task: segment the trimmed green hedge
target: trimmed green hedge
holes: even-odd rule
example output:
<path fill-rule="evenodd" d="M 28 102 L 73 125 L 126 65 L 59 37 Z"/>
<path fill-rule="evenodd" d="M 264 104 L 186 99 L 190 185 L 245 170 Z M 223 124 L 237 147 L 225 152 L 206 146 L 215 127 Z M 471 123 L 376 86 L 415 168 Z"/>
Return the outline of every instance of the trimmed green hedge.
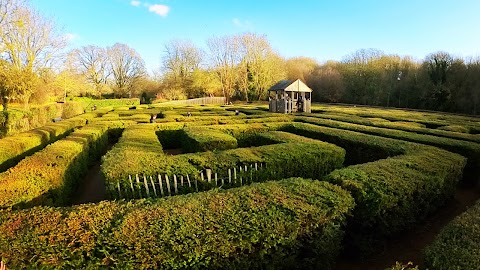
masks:
<path fill-rule="evenodd" d="M 219 150 L 234 149 L 238 147 L 237 141 L 234 137 L 222 132 L 217 130 L 200 127 L 187 127 L 183 129 L 183 134 L 181 144 L 182 144 L 182 148 L 185 153 L 194 152 L 199 152 Z"/>
<path fill-rule="evenodd" d="M 7 137 L 0 140 L 0 173 L 15 165 L 26 156 L 30 155 L 46 146 L 48 144 L 54 142 L 70 133 L 74 129 L 85 125 L 87 122 L 101 114 L 107 112 L 103 110 L 100 110 L 94 113 L 88 113 L 55 123 L 51 123 L 43 127 L 18 134 L 14 136 Z"/>
<path fill-rule="evenodd" d="M 349 223 L 347 243 L 350 248 L 367 254 L 377 243 L 394 234 L 409 227 L 437 209 L 449 198 L 453 196 L 456 186 L 461 179 L 466 162 L 465 158 L 457 154 L 433 147 L 344 130 L 340 130 L 308 124 L 294 123 L 287 129 L 294 133 L 313 138 L 319 138 L 345 148 L 347 153 L 356 148 L 356 144 L 363 149 L 376 149 L 376 152 L 384 152 L 379 157 L 385 154 L 392 157 L 339 169 L 329 174 L 325 180 L 339 185 L 351 192 L 357 205 L 353 213 L 353 217 Z"/>
<path fill-rule="evenodd" d="M 430 269 L 439 270 L 478 270 L 480 266 L 480 200 L 477 203 L 465 212 L 457 217 L 446 226 L 440 233 L 433 242 L 425 251 L 425 266 Z"/>
<path fill-rule="evenodd" d="M 111 122 L 101 125 L 88 125 L 83 128 L 76 131 L 67 137 L 48 146 L 44 149 L 22 160 L 19 164 L 0 175 L 0 208 L 11 207 L 22 207 L 36 205 L 62 205 L 68 202 L 71 193 L 76 186 L 81 177 L 86 173 L 89 163 L 98 158 L 108 144 L 108 130 L 111 128 L 121 128 L 130 123 L 120 122 Z"/>
<path fill-rule="evenodd" d="M 338 187 L 324 182 L 293 178 L 280 181 L 264 183 L 223 191 L 218 190 L 157 200 L 142 200 L 134 202 L 105 202 L 68 208 L 56 208 L 40 207 L 19 211 L 0 211 L 0 256 L 6 260 L 8 266 L 13 268 L 94 269 L 104 268 L 123 269 L 330 269 L 341 248 L 344 224 L 354 205 L 353 199 L 347 192 Z"/>
<path fill-rule="evenodd" d="M 189 175 L 192 181 L 197 180 L 199 184 L 199 190 L 207 190 L 214 187 L 206 181 L 201 181 L 200 172 L 210 169 L 221 178 L 228 177 L 228 169 L 238 168 L 240 166 L 250 166 L 256 163 L 268 166 L 256 175 L 255 180 L 260 181 L 296 176 L 311 178 L 318 178 L 325 175 L 335 169 L 342 167 L 346 152 L 341 148 L 334 145 L 315 140 L 308 139 L 292 134 L 288 134 L 288 139 L 280 132 L 273 136 L 277 136 L 276 142 L 285 142 L 271 145 L 266 145 L 254 147 L 233 149 L 213 152 L 204 152 L 189 154 L 183 154 L 175 156 L 169 156 L 158 150 L 150 151 L 147 144 L 136 149 L 135 154 L 121 142 L 130 140 L 126 137 L 131 133 L 124 132 L 121 141 L 106 156 L 101 169 L 106 179 L 107 189 L 114 193 L 119 182 L 125 191 L 130 188 L 129 175 L 142 174 L 155 177 L 159 174 L 163 175 L 167 174 L 172 178 L 173 174 L 180 176 Z M 193 191 L 188 189 L 184 192 Z M 149 130 L 149 134 L 154 133 Z M 150 135 L 154 141 L 153 135 Z"/>
<path fill-rule="evenodd" d="M 466 174 L 474 176 L 477 171 L 480 170 L 480 144 L 470 142 L 447 138 L 421 134 L 416 134 L 416 133 L 390 129 L 371 127 L 337 121 L 323 119 L 304 117 L 300 117 L 295 120 L 313 124 L 327 126 L 342 129 L 355 131 L 397 139 L 420 143 L 434 146 L 456 153 L 460 154 L 468 158 L 468 161 Z M 477 180 L 470 177 L 465 177 L 465 181 Z"/>
<path fill-rule="evenodd" d="M 3 127 L 3 132 L 0 128 L 0 138 L 9 135 L 17 134 L 17 133 L 26 131 L 43 126 L 48 123 L 53 119 L 61 115 L 61 105 L 55 103 L 39 106 L 32 106 L 27 110 L 13 108 L 8 111 L 9 119 L 8 126 L 5 127 L 5 117 L 3 113 L 0 113 L 0 126 Z"/>
<path fill-rule="evenodd" d="M 319 118 L 334 120 L 368 126 L 372 126 L 382 128 L 397 129 L 422 134 L 431 135 L 455 139 L 476 142 L 480 142 L 480 137 L 472 134 L 465 134 L 469 131 L 466 127 L 455 125 L 452 126 L 448 125 L 447 126 L 443 125 L 436 129 L 426 128 L 424 124 L 415 122 L 397 121 L 391 122 L 385 119 L 369 118 L 363 118 L 355 115 L 333 114 L 314 114 L 306 115 L 304 116 Z M 459 133 L 458 131 L 462 132 L 464 133 Z"/>
<path fill-rule="evenodd" d="M 73 97 L 68 99 L 70 101 L 81 103 L 84 110 L 89 111 L 91 111 L 93 106 L 96 105 L 97 108 L 109 107 L 124 106 L 129 106 L 140 105 L 140 99 L 136 98 L 132 98 L 130 99 L 126 98 L 118 99 L 95 99 L 84 97 Z"/>

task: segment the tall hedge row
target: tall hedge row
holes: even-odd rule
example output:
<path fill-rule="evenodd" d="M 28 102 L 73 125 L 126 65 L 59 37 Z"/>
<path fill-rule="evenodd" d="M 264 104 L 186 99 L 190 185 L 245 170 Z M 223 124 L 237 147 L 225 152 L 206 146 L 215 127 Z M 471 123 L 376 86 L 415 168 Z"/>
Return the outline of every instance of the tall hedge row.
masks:
<path fill-rule="evenodd" d="M 415 122 L 411 122 L 397 121 L 391 122 L 385 119 L 367 118 L 363 118 L 358 116 L 352 115 L 323 114 L 322 114 L 311 114 L 310 117 L 335 120 L 345 122 L 362 125 L 383 128 L 395 129 L 429 135 L 475 142 L 480 142 L 480 136 L 469 134 L 465 127 L 461 126 L 450 125 L 439 127 L 438 129 L 426 128 L 423 124 Z"/>
<path fill-rule="evenodd" d="M 223 191 L 218 190 L 155 200 L 141 200 L 133 202 L 105 202 L 68 208 L 37 207 L 20 211 L 0 210 L 0 256 L 6 260 L 8 266 L 14 268 L 83 269 L 109 268 L 114 269 L 330 269 L 341 247 L 346 217 L 355 205 L 350 195 L 339 187 L 323 182 L 293 178 L 275 182 L 261 183 Z"/>
<path fill-rule="evenodd" d="M 44 149 L 22 160 L 19 164 L 0 174 L 0 208 L 12 207 L 22 207 L 36 205 L 61 205 L 68 202 L 71 193 L 87 170 L 90 162 L 97 158 L 106 148 L 108 144 L 108 129 L 122 127 L 130 123 L 120 122 L 110 122 L 100 125 L 88 125 L 83 128 L 76 131 L 67 137 L 56 142 L 48 146 Z"/>
<path fill-rule="evenodd" d="M 391 157 L 339 169 L 329 174 L 325 180 L 339 185 L 350 192 L 354 198 L 357 205 L 353 213 L 353 217 L 349 224 L 347 243 L 352 249 L 366 253 L 379 242 L 400 231 L 409 227 L 437 209 L 449 198 L 453 196 L 457 184 L 462 178 L 463 170 L 466 164 L 466 159 L 460 155 L 429 146 L 406 142 L 344 130 L 336 131 L 334 129 L 308 124 L 297 123 L 288 128 L 292 132 L 315 138 L 321 138 L 331 142 L 331 138 L 336 137 L 335 144 L 344 147 L 349 152 L 358 143 L 360 147 L 375 149 L 387 153 Z"/>
<path fill-rule="evenodd" d="M 33 106 L 26 110 L 18 108 L 13 108 L 9 109 L 8 114 L 8 123 L 5 123 L 6 121 L 5 115 L 2 112 L 0 115 L 0 126 L 3 127 L 0 131 L 0 138 L 4 137 L 4 136 L 16 134 L 20 132 L 23 132 L 46 125 L 48 123 L 53 119 L 61 115 L 62 109 L 60 104 L 55 103 L 39 106 Z M 0 106 L 1 110 L 4 108 Z"/>
<path fill-rule="evenodd" d="M 74 129 L 85 125 L 90 120 L 106 112 L 102 110 L 94 113 L 89 113 L 68 119 L 60 122 L 48 124 L 42 127 L 15 135 L 0 139 L 0 172 L 2 172 L 13 166 L 24 157 L 30 155 L 49 144 L 67 135 Z"/>
<path fill-rule="evenodd" d="M 480 144 L 472 142 L 428 135 L 398 130 L 389 129 L 365 126 L 337 121 L 317 118 L 302 117 L 295 120 L 299 121 L 319 125 L 327 126 L 340 129 L 349 130 L 386 137 L 398 139 L 430 145 L 437 147 L 456 153 L 460 154 L 468 158 L 468 162 L 467 166 L 468 174 L 475 174 L 476 171 L 480 170 Z M 470 178 L 466 178 L 466 180 L 473 180 Z"/>
<path fill-rule="evenodd" d="M 434 270 L 478 270 L 480 266 L 480 200 L 477 203 L 465 212 L 457 217 L 446 226 L 440 233 L 433 242 L 425 251 L 425 267 Z"/>

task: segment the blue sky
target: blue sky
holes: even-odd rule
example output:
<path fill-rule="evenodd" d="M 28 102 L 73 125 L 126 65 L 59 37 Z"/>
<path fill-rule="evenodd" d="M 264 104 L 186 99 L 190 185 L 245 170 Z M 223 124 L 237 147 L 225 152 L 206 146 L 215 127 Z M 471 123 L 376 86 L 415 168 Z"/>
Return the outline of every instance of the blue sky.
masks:
<path fill-rule="evenodd" d="M 285 57 L 305 56 L 314 58 L 321 62 L 328 60 L 341 60 L 344 56 L 362 48 L 376 48 L 388 53 L 412 56 L 417 59 L 423 59 L 427 54 L 441 50 L 449 52 L 459 57 L 480 56 L 480 0 L 405 0 L 401 1 L 379 0 L 332 0 L 328 1 L 316 0 L 293 1 L 287 0 L 245 0 L 241 1 L 225 0 L 137 0 L 31 0 L 32 6 L 48 17 L 52 17 L 61 30 L 70 37 L 70 48 L 93 44 L 104 47 L 113 45 L 118 42 L 126 44 L 138 51 L 145 61 L 150 71 L 159 66 L 165 43 L 173 39 L 188 39 L 198 46 L 205 48 L 206 40 L 211 37 L 252 32 L 266 36 L 275 50 Z"/>

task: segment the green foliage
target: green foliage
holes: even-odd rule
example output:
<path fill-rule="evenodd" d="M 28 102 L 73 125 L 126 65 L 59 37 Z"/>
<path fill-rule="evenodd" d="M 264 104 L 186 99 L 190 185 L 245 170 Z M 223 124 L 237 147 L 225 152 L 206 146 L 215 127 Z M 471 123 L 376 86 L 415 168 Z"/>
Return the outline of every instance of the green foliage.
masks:
<path fill-rule="evenodd" d="M 211 152 L 204 152 L 171 156 L 164 155 L 162 151 L 153 147 L 149 148 L 147 143 L 143 146 L 133 148 L 123 143 L 130 140 L 124 136 L 129 136 L 130 133 L 125 132 L 120 141 L 106 156 L 101 170 L 105 174 L 108 190 L 115 189 L 118 182 L 124 187 L 130 188 L 129 175 L 142 174 L 149 176 L 164 175 L 189 175 L 192 180 L 196 178 L 202 191 L 213 188 L 206 183 L 200 181 L 199 172 L 211 169 L 221 177 L 228 177 L 228 169 L 245 165 L 249 166 L 255 163 L 267 165 L 257 177 L 255 181 L 261 181 L 296 176 L 311 178 L 318 178 L 325 175 L 333 170 L 342 166 L 346 152 L 341 148 L 324 142 L 303 138 L 292 134 L 286 135 L 282 132 L 268 135 L 270 140 L 276 142 L 283 142 L 277 144 L 246 148 L 242 148 Z M 155 140 L 153 130 L 149 130 L 151 140 Z"/>
<path fill-rule="evenodd" d="M 84 97 L 73 97 L 68 99 L 68 100 L 76 102 L 82 104 L 83 109 L 87 111 L 91 111 L 94 105 L 98 108 L 108 107 L 125 106 L 129 107 L 131 106 L 140 105 L 140 99 L 136 98 L 132 98 L 110 99 L 95 99 Z"/>
<path fill-rule="evenodd" d="M 182 146 L 183 151 L 187 153 L 190 152 L 199 152 L 231 149 L 238 148 L 237 140 L 233 137 L 227 134 L 220 131 L 206 128 L 202 127 L 187 127 L 183 129 Z"/>
<path fill-rule="evenodd" d="M 349 223 L 347 243 L 355 250 L 359 250 L 364 253 L 369 252 L 376 242 L 381 241 L 393 234 L 409 227 L 437 209 L 449 198 L 453 195 L 456 185 L 462 178 L 462 173 L 466 163 L 465 158 L 457 154 L 452 153 L 433 147 L 344 130 L 340 130 L 308 124 L 296 123 L 286 129 L 292 132 L 309 137 L 327 141 L 343 147 L 349 152 L 358 147 L 374 152 L 365 152 L 369 162 L 359 160 L 362 164 L 351 166 L 337 170 L 328 175 L 326 180 L 339 185 L 351 192 L 357 205 L 352 219 Z M 375 161 L 367 156 L 382 158 Z"/>
<path fill-rule="evenodd" d="M 386 137 L 435 146 L 449 151 L 463 155 L 468 158 L 468 174 L 480 169 L 480 144 L 459 140 L 415 133 L 397 130 L 381 128 L 352 124 L 338 121 L 314 118 L 303 117 L 295 119 L 298 121 L 336 128 L 354 131 Z M 472 179 L 466 178 L 468 180 Z"/>
<path fill-rule="evenodd" d="M 415 270 L 419 270 L 419 267 L 414 265 L 412 262 L 408 262 L 407 264 L 399 263 L 401 262 L 396 262 L 396 264 L 390 268 L 384 269 L 387 270 L 406 270 L 410 269 Z"/>
<path fill-rule="evenodd" d="M 479 227 L 480 221 L 480 201 L 477 201 L 475 205 L 449 223 L 440 233 L 433 242 L 425 251 L 425 266 L 431 269 L 436 269 L 441 270 L 446 269 L 471 270 L 478 269 L 480 262 L 480 255 L 479 251 L 480 241 L 480 231 Z"/>
<path fill-rule="evenodd" d="M 0 129 L 0 138 L 9 135 L 17 134 L 17 133 L 26 131 L 43 126 L 50 122 L 53 119 L 58 116 L 62 109 L 56 104 L 47 104 L 49 105 L 37 106 L 32 106 L 27 110 L 23 110 L 19 108 L 11 109 L 10 108 L 8 112 L 9 116 L 8 123 L 6 123 L 5 116 L 4 114 L 0 114 L 0 125 L 3 129 Z"/>
<path fill-rule="evenodd" d="M 292 178 L 280 181 L 264 183 L 223 191 L 218 190 L 157 200 L 142 200 L 134 202 L 105 202 L 68 208 L 56 208 L 40 207 L 19 211 L 0 210 L 0 255 L 13 268 L 39 268 L 46 267 L 56 269 L 72 268 L 157 269 L 330 269 L 341 247 L 345 221 L 354 205 L 352 197 L 339 187 L 323 182 Z"/>
<path fill-rule="evenodd" d="M 443 130 L 448 131 L 460 133 L 469 133 L 469 129 L 463 126 L 457 125 L 449 125 L 447 126 L 443 126 L 438 128 L 439 130 Z"/>
<path fill-rule="evenodd" d="M 77 115 L 83 114 L 85 112 L 84 108 L 81 103 L 73 102 L 66 102 L 68 103 L 64 103 L 62 114 L 62 118 L 67 119 L 73 117 Z"/>
<path fill-rule="evenodd" d="M 119 122 L 111 122 L 100 125 L 88 125 L 83 128 L 76 131 L 67 137 L 48 146 L 44 149 L 24 159 L 14 167 L 5 172 L 0 175 L 0 190 L 2 194 L 0 198 L 0 208 L 12 207 L 22 207 L 34 205 L 60 205 L 65 204 L 69 200 L 71 193 L 87 170 L 89 164 L 99 157 L 100 155 L 108 145 L 108 130 L 111 128 L 123 128 L 123 126 L 131 123 Z"/>
<path fill-rule="evenodd" d="M 96 112 L 98 113 L 89 113 L 71 118 L 60 122 L 47 124 L 43 127 L 18 134 L 14 136 L 7 137 L 0 140 L 0 172 L 4 171 L 13 166 L 24 157 L 30 155 L 46 146 L 48 144 L 54 142 L 70 133 L 74 129 L 85 125 L 90 120 L 97 116 L 101 111 Z"/>

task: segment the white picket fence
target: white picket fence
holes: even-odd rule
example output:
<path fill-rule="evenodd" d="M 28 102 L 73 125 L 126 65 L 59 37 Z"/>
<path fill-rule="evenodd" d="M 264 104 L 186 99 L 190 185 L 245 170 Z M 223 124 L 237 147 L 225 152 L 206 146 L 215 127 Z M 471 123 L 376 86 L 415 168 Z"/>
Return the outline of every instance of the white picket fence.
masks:
<path fill-rule="evenodd" d="M 248 165 L 243 165 L 226 170 L 220 174 L 208 169 L 197 175 L 174 175 L 158 174 L 154 176 L 140 175 L 129 175 L 127 181 L 119 181 L 114 185 L 109 187 L 110 199 L 132 199 L 170 196 L 195 192 L 204 191 L 218 187 L 236 187 L 255 182 L 261 181 L 266 179 L 262 169 L 266 168 L 266 164 L 262 163 L 255 163 Z"/>

